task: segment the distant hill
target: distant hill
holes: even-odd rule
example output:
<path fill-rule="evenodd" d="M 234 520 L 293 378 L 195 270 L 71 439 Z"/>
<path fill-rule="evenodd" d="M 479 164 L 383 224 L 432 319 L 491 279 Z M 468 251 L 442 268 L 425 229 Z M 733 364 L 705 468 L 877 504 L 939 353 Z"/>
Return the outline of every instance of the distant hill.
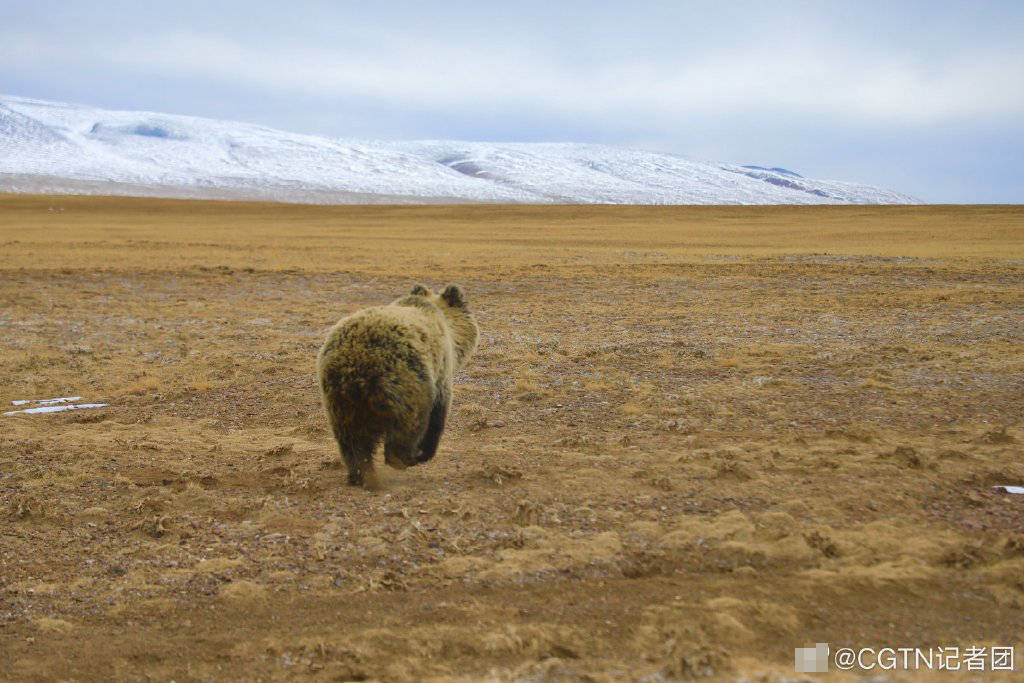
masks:
<path fill-rule="evenodd" d="M 676 155 L 600 145 L 573 143 L 516 143 L 334 139 L 288 132 L 246 123 L 145 112 L 104 110 L 85 106 L 0 95 L 0 191 L 192 197 L 253 198 L 314 203 L 463 202 L 661 204 L 890 204 L 917 203 L 912 197 L 888 190 L 854 183 L 809 179 L 782 168 L 693 161 Z"/>

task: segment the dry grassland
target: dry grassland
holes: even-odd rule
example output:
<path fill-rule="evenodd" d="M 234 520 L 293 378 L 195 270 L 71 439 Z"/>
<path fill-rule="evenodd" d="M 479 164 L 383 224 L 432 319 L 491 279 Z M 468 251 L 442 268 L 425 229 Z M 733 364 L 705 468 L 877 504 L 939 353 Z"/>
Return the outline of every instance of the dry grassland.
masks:
<path fill-rule="evenodd" d="M 1024 658 L 1024 495 L 998 494 L 992 486 L 1024 483 L 1024 211 L 1019 207 L 326 207 L 124 199 L 0 196 L 0 401 L 74 395 L 111 404 L 93 411 L 0 417 L 0 678 L 97 680 L 464 679 L 735 679 L 793 680 L 793 648 L 824 641 L 839 646 L 1017 646 L 1018 674 Z M 387 488 L 378 494 L 348 487 L 319 405 L 313 360 L 327 328 L 343 314 L 399 296 L 415 282 L 463 285 L 483 331 L 480 350 L 458 381 L 453 411 L 436 460 L 401 473 L 380 466 Z"/>

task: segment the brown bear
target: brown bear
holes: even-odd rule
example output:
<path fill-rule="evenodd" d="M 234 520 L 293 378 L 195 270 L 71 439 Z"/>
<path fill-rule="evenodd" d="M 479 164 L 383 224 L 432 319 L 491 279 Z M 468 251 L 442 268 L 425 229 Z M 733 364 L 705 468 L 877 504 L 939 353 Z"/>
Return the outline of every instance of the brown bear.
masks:
<path fill-rule="evenodd" d="M 437 450 L 452 396 L 453 377 L 475 350 L 479 331 L 459 286 L 449 285 L 439 296 L 419 284 L 408 294 L 387 305 L 364 309 L 340 320 L 329 333 L 319 353 L 317 366 L 324 408 L 348 470 L 348 484 L 377 487 L 373 466 L 373 452 L 383 438 L 386 464 L 401 469 L 429 461 Z"/>

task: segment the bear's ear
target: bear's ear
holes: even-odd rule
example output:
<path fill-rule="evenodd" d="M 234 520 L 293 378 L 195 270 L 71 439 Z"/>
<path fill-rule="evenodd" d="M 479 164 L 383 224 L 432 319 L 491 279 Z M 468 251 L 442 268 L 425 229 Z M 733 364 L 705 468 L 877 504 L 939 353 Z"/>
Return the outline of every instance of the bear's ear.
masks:
<path fill-rule="evenodd" d="M 444 301 L 451 307 L 461 307 L 465 306 L 462 289 L 456 285 L 448 285 L 445 289 L 441 296 Z"/>
<path fill-rule="evenodd" d="M 424 296 L 429 295 L 429 291 L 424 285 L 420 284 L 415 284 L 410 293 L 412 295 L 419 295 Z"/>

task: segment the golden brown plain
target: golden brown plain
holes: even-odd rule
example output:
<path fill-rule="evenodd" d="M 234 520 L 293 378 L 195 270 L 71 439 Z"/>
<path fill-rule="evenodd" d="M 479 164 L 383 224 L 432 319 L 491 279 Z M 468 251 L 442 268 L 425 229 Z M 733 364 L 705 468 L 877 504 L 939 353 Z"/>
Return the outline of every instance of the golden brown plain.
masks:
<path fill-rule="evenodd" d="M 796 646 L 1015 646 L 1024 657 L 1024 497 L 995 492 L 998 484 L 1024 484 L 1024 285 L 1024 210 L 1020 207 L 744 207 L 318 206 L 109 198 L 4 196 L 0 198 L 0 401 L 70 395 L 111 404 L 93 411 L 0 418 L 0 679 L 422 679 L 668 677 L 791 679 Z M 387 471 L 384 492 L 349 488 L 319 404 L 314 363 L 326 330 L 342 315 L 391 300 L 417 282 L 464 284 L 484 336 L 473 362 L 457 379 L 458 402 L 435 460 L 407 471 Z"/>

